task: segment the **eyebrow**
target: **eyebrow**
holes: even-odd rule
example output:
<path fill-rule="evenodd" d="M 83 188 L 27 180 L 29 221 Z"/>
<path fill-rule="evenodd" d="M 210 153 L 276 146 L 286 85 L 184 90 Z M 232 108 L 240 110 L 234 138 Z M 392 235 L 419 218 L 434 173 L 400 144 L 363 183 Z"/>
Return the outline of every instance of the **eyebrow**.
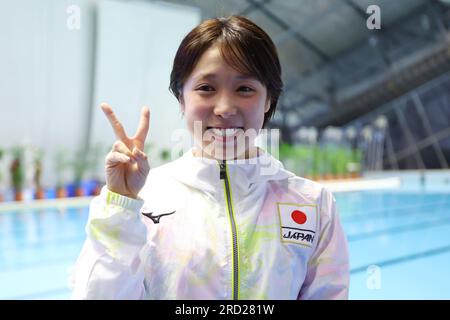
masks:
<path fill-rule="evenodd" d="M 196 81 L 202 79 L 213 79 L 217 78 L 217 75 L 213 73 L 208 73 L 204 74 L 200 74 L 200 75 L 193 78 Z M 235 79 L 240 80 L 256 80 L 256 77 L 249 75 L 238 75 L 240 76 L 236 76 Z"/>

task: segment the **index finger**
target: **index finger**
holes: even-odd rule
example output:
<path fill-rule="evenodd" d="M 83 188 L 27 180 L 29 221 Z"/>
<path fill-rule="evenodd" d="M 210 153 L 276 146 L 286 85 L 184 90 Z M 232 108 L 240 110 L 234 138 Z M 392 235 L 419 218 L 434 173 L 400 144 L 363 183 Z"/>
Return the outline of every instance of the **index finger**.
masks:
<path fill-rule="evenodd" d="M 145 142 L 149 129 L 149 127 L 150 111 L 148 107 L 144 106 L 142 109 L 141 114 L 139 126 L 136 132 L 135 139 L 142 143 L 142 147 L 144 146 Z"/>
<path fill-rule="evenodd" d="M 108 119 L 118 139 L 122 140 L 123 142 L 127 142 L 128 138 L 122 125 L 115 115 L 110 106 L 106 103 L 101 103 L 101 107 L 104 113 Z"/>

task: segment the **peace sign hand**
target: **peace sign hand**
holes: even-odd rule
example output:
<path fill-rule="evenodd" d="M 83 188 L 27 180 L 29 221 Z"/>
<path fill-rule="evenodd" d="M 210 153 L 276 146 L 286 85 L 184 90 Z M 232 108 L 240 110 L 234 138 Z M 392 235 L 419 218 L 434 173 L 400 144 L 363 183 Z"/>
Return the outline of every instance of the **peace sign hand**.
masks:
<path fill-rule="evenodd" d="M 107 155 L 105 160 L 106 172 L 106 180 L 107 188 L 111 191 L 129 197 L 136 199 L 139 192 L 144 185 L 150 169 L 146 153 L 142 151 L 144 147 L 149 128 L 149 124 L 150 110 L 146 107 L 142 108 L 139 126 L 134 136 L 128 137 L 122 125 L 113 112 L 111 107 L 104 102 L 101 107 L 112 127 L 118 140 L 114 144 L 111 151 Z"/>

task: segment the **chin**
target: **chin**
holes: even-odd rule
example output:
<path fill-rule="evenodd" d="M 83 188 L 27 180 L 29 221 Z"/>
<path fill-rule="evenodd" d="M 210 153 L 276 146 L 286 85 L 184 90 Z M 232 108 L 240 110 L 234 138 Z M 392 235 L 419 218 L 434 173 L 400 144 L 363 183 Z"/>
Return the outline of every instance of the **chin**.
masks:
<path fill-rule="evenodd" d="M 248 150 L 244 148 L 234 148 L 234 145 L 223 149 L 223 146 L 215 143 L 211 143 L 210 145 L 203 147 L 202 152 L 202 156 L 205 157 L 214 159 L 222 161 L 223 160 L 232 160 L 241 159 L 245 158 L 245 156 Z"/>

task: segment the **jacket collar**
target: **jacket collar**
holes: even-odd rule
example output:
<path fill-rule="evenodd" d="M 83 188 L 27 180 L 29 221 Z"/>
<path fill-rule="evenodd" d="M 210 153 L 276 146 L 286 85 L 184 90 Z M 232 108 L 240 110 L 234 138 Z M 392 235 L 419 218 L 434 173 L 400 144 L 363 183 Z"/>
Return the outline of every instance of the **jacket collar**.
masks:
<path fill-rule="evenodd" d="M 251 159 L 233 160 L 226 160 L 228 175 L 231 182 L 240 189 L 248 190 L 252 184 L 257 184 L 270 181 L 286 179 L 296 175 L 284 169 L 282 163 L 266 152 L 260 149 L 262 151 L 260 155 Z M 176 179 L 185 184 L 195 188 L 213 193 L 218 190 L 221 190 L 223 182 L 220 178 L 220 161 L 212 159 L 193 156 L 193 149 L 190 149 L 181 157 L 172 163 L 171 173 Z"/>

